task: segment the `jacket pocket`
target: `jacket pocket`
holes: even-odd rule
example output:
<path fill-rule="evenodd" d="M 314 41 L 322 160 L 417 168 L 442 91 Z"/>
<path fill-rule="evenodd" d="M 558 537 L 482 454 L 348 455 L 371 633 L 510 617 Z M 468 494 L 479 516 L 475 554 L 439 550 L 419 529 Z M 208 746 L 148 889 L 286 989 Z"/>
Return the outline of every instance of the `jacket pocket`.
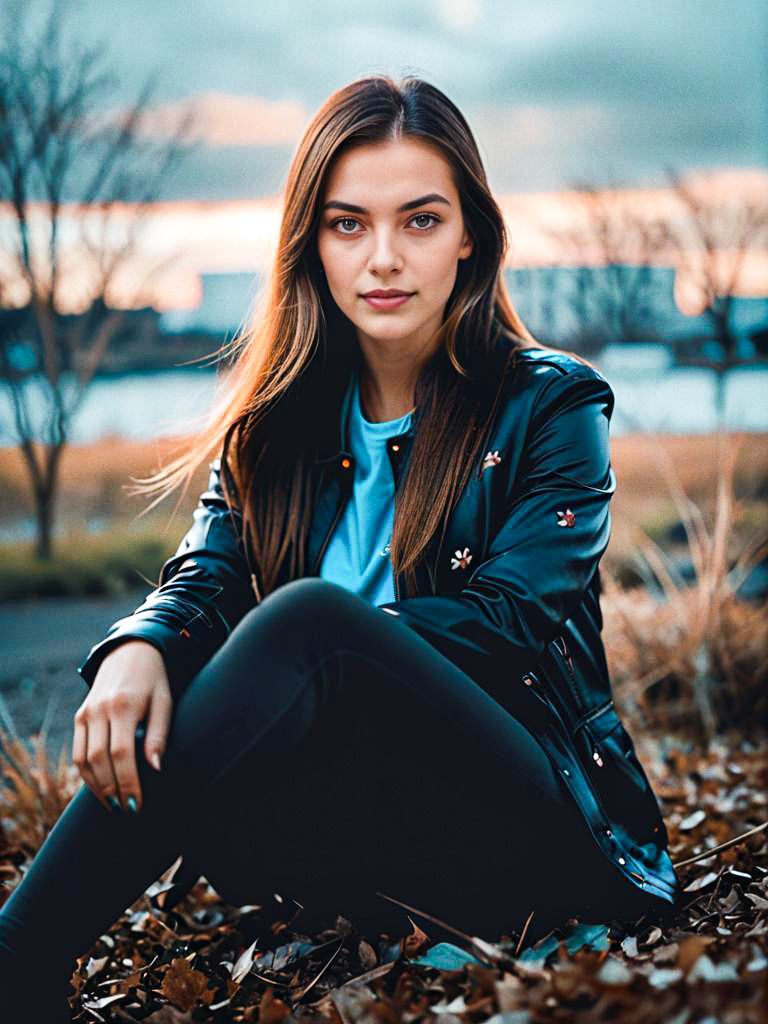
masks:
<path fill-rule="evenodd" d="M 609 820 L 621 826 L 641 844 L 652 843 L 666 847 L 668 840 L 667 832 L 657 800 L 643 767 L 635 752 L 634 743 L 619 717 L 611 700 L 583 717 L 574 729 L 573 740 Z"/>

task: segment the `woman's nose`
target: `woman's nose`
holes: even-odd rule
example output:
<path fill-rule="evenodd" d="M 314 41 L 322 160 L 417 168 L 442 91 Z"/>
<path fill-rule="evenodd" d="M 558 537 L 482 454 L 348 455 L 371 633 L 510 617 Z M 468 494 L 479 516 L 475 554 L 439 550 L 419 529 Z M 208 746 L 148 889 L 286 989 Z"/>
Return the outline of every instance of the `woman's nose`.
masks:
<path fill-rule="evenodd" d="M 372 233 L 372 243 L 368 261 L 368 268 L 370 272 L 381 275 L 397 271 L 402 269 L 402 258 L 391 232 L 384 230 Z"/>

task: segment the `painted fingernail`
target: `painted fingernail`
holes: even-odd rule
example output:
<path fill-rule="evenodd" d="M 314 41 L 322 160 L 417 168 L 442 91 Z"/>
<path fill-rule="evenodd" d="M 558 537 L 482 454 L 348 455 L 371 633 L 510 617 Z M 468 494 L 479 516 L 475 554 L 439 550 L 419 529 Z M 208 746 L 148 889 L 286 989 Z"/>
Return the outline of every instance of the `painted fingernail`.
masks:
<path fill-rule="evenodd" d="M 128 807 L 134 814 L 138 814 L 138 808 L 136 799 L 131 795 L 126 802 Z"/>
<path fill-rule="evenodd" d="M 117 799 L 114 795 L 109 795 L 107 798 L 108 802 L 113 810 L 118 811 L 122 811 L 121 805 Z"/>

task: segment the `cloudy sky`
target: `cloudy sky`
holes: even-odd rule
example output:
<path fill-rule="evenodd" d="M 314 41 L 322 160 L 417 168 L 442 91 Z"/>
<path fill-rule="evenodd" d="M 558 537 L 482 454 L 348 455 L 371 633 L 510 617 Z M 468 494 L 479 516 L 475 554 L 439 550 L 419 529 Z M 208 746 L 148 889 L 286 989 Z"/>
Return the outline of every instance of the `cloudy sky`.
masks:
<path fill-rule="evenodd" d="M 651 185 L 663 180 L 664 168 L 765 167 L 768 159 L 768 4 L 760 0 L 480 0 L 232 0 L 70 0 L 82 37 L 105 40 L 125 98 L 135 96 L 148 76 L 157 71 L 158 117 L 172 115 L 182 103 L 196 104 L 204 143 L 167 184 L 166 198 L 244 199 L 279 192 L 294 146 L 310 114 L 334 89 L 365 72 L 418 72 L 446 91 L 467 115 L 481 144 L 493 187 L 502 192 L 561 189 L 577 178 Z M 48 0 L 24 0 L 27 10 L 46 12 Z"/>
<path fill-rule="evenodd" d="M 156 82 L 148 127 L 163 136 L 190 106 L 196 116 L 198 143 L 164 181 L 161 200 L 136 265 L 116 285 L 115 301 L 134 304 L 146 277 L 151 283 L 151 301 L 160 308 L 196 308 L 201 300 L 201 274 L 262 271 L 268 261 L 279 219 L 279 197 L 294 149 L 312 113 L 333 90 L 366 73 L 419 73 L 445 91 L 463 109 L 478 139 L 492 186 L 510 223 L 513 257 L 523 265 L 548 264 L 562 259 L 539 224 L 568 219 L 569 190 L 583 181 L 619 188 L 647 210 L 653 197 L 665 203 L 666 170 L 712 175 L 712 187 L 729 196 L 768 189 L 768 4 L 759 0 L 290 0 L 64 0 L 70 16 L 63 21 L 79 42 L 99 44 L 117 85 L 103 96 L 106 116 L 134 101 L 150 77 Z M 0 11 L 31 30 L 46 19 L 51 0 L 1 0 Z M 765 294 L 768 254 L 762 253 L 744 266 L 743 294 Z M 87 263 L 73 260 L 68 292 L 74 308 L 87 301 Z"/>

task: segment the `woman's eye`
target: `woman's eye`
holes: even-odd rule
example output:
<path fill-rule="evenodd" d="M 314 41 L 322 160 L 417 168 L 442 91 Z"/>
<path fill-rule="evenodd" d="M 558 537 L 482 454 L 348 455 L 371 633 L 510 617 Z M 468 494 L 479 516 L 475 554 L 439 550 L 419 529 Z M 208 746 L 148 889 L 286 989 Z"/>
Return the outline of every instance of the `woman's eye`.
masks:
<path fill-rule="evenodd" d="M 439 223 L 440 218 L 431 213 L 421 213 L 416 215 L 412 219 L 412 223 L 416 225 L 419 229 L 427 229 L 432 227 L 434 223 Z"/>
<path fill-rule="evenodd" d="M 354 229 L 358 223 L 355 218 L 347 217 L 340 218 L 334 222 L 332 226 L 336 228 L 341 228 L 341 234 L 347 234 L 354 233 Z"/>

